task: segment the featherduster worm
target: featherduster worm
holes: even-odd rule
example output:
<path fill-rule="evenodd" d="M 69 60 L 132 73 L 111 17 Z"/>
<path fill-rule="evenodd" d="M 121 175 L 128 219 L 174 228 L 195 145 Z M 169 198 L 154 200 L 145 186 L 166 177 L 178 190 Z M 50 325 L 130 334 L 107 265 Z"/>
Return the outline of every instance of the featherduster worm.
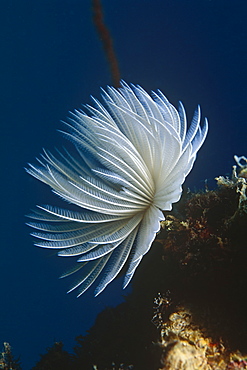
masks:
<path fill-rule="evenodd" d="M 143 256 L 148 252 L 164 217 L 162 210 L 171 210 L 172 204 L 180 199 L 185 178 L 192 168 L 197 152 L 205 140 L 208 128 L 207 119 L 200 128 L 200 107 L 196 110 L 188 131 L 184 106 L 180 102 L 178 112 L 160 91 L 152 92 L 151 96 L 139 86 L 128 85 L 122 81 L 121 88 L 108 87 L 102 94 L 104 105 L 94 99 L 95 107 L 87 106 L 90 116 L 79 110 L 73 114 L 65 134 L 74 144 L 77 150 L 77 157 L 72 156 L 68 153 L 60 153 L 58 158 L 47 152 L 42 155 L 39 165 L 30 165 L 27 172 L 51 187 L 55 193 L 70 203 L 78 206 L 78 211 L 68 210 L 50 206 L 40 206 L 30 217 L 36 220 L 27 224 L 37 230 L 31 234 L 39 240 L 36 246 L 53 249 L 59 249 L 58 256 L 76 256 L 77 263 L 75 268 L 65 273 L 62 277 L 67 276 L 83 268 L 82 278 L 70 290 L 79 289 L 78 297 L 85 292 L 95 281 L 100 276 L 95 295 L 101 293 L 105 288 L 118 274 L 127 261 L 128 267 L 124 281 L 124 288 L 128 285 Z"/>

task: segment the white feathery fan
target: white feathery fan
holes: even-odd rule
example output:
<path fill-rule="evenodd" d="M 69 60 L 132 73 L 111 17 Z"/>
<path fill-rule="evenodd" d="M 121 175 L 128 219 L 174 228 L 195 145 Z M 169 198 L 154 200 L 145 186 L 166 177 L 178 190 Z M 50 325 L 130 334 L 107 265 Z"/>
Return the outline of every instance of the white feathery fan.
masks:
<path fill-rule="evenodd" d="M 37 230 L 31 234 L 39 240 L 36 245 L 43 248 L 58 249 L 58 256 L 77 256 L 76 267 L 63 275 L 62 278 L 82 269 L 82 277 L 69 291 L 78 288 L 80 297 L 97 279 L 98 284 L 94 295 L 100 294 L 118 274 L 124 265 L 128 264 L 123 287 L 127 286 L 142 258 L 149 250 L 164 217 L 162 210 L 171 210 L 172 204 L 180 199 L 185 178 L 192 168 L 197 152 L 205 140 L 208 129 L 207 119 L 201 129 L 200 122 L 200 110 L 198 106 L 188 130 L 184 107 L 180 102 L 178 112 L 160 91 L 152 92 L 151 96 L 139 86 L 129 85 L 122 81 L 120 89 L 109 87 L 102 94 L 104 105 L 94 99 L 95 107 L 86 106 L 90 115 L 78 110 L 73 114 L 65 134 L 75 144 L 78 154 L 75 158 L 68 153 L 59 153 L 58 158 L 46 151 L 37 165 L 32 165 L 27 169 L 28 173 L 50 186 L 55 193 L 68 202 L 78 206 L 78 212 L 50 206 L 39 206 L 31 216 L 35 221 L 27 224 Z"/>

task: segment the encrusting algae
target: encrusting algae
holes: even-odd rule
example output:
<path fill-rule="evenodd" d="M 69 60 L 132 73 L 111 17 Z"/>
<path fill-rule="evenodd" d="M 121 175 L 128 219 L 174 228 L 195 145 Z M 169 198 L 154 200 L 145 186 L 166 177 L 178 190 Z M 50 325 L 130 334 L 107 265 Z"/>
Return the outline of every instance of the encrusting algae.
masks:
<path fill-rule="evenodd" d="M 244 356 L 238 351 L 231 353 L 224 345 L 222 340 L 215 343 L 211 337 L 207 337 L 205 328 L 201 327 L 193 322 L 193 318 L 191 312 L 183 307 L 179 307 L 177 311 L 170 314 L 168 319 L 162 323 L 160 332 L 161 336 L 160 345 L 163 349 L 161 360 L 163 367 L 159 370 L 210 370 L 245 369 L 247 368 L 247 356 Z"/>
<path fill-rule="evenodd" d="M 247 215 L 247 158 L 234 156 L 237 166 L 233 166 L 232 178 L 220 176 L 216 178 L 218 189 L 194 194 L 187 194 L 172 212 L 166 215 L 166 219 L 162 224 L 163 230 L 158 237 L 163 246 L 163 258 L 168 274 L 172 276 L 168 285 L 170 291 L 163 294 L 159 293 L 155 300 L 153 323 L 158 327 L 160 335 L 160 345 L 162 349 L 161 370 L 216 370 L 247 369 L 247 321 L 246 317 L 247 303 L 246 297 L 247 277 L 246 269 L 247 253 L 246 237 Z"/>

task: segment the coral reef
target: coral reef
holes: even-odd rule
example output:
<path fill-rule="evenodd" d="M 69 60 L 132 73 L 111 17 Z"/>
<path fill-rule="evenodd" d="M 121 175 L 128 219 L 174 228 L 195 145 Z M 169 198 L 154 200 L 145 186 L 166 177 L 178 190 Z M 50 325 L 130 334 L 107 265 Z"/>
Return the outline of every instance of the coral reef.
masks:
<path fill-rule="evenodd" d="M 153 321 L 160 333 L 160 344 L 163 350 L 162 357 L 162 370 L 178 369 L 217 370 L 240 369 L 247 369 L 247 324 L 246 315 L 247 303 L 245 298 L 247 282 L 246 266 L 247 254 L 246 250 L 245 231 L 247 223 L 247 199 L 246 184 L 247 162 L 246 158 L 234 156 L 238 166 L 234 166 L 231 178 L 221 176 L 216 179 L 218 186 L 216 190 L 193 194 L 187 194 L 174 210 L 163 223 L 163 231 L 159 236 L 159 240 L 163 247 L 163 258 L 165 266 L 169 271 L 167 284 L 170 292 L 163 294 L 159 293 L 155 300 L 154 314 Z"/>

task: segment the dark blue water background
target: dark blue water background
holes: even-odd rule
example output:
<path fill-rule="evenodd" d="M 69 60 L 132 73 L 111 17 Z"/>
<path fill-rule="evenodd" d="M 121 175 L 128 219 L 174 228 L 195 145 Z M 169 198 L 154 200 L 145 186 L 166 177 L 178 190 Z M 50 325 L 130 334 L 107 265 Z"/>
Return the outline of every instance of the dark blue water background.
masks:
<path fill-rule="evenodd" d="M 70 281 L 56 279 L 67 267 L 67 260 L 56 257 L 53 253 L 34 247 L 24 217 L 35 204 L 56 204 L 56 199 L 46 187 L 25 173 L 24 168 L 27 162 L 32 162 L 42 149 L 66 146 L 66 140 L 55 130 L 62 127 L 60 120 L 66 120 L 69 111 L 90 102 L 90 94 L 99 97 L 99 88 L 111 83 L 107 62 L 91 19 L 91 4 L 89 0 L 38 0 L 32 1 L 2 0 L 0 5 L 1 51 L 1 147 L 1 256 L 0 263 L 1 285 L 0 342 L 9 341 L 16 355 L 20 355 L 24 369 L 30 369 L 39 359 L 39 354 L 56 341 L 63 341 L 67 350 L 72 350 L 75 336 L 86 333 L 94 321 L 96 316 L 104 307 L 118 304 L 128 292 L 121 289 L 122 279 L 115 280 L 100 297 L 94 298 L 92 289 L 77 300 L 74 294 L 65 295 Z M 121 71 L 121 75 L 127 82 L 138 83 L 148 90 L 160 88 L 174 105 L 182 99 L 190 118 L 197 104 L 201 104 L 203 114 L 209 118 L 210 128 L 207 140 L 200 152 L 196 163 L 186 182 L 186 186 L 203 188 L 205 178 L 214 187 L 214 177 L 231 172 L 234 154 L 247 155 L 247 104 L 247 25 L 246 21 L 247 1 L 209 0 L 142 0 L 104 1 L 104 5 L 106 21 L 112 33 Z"/>

